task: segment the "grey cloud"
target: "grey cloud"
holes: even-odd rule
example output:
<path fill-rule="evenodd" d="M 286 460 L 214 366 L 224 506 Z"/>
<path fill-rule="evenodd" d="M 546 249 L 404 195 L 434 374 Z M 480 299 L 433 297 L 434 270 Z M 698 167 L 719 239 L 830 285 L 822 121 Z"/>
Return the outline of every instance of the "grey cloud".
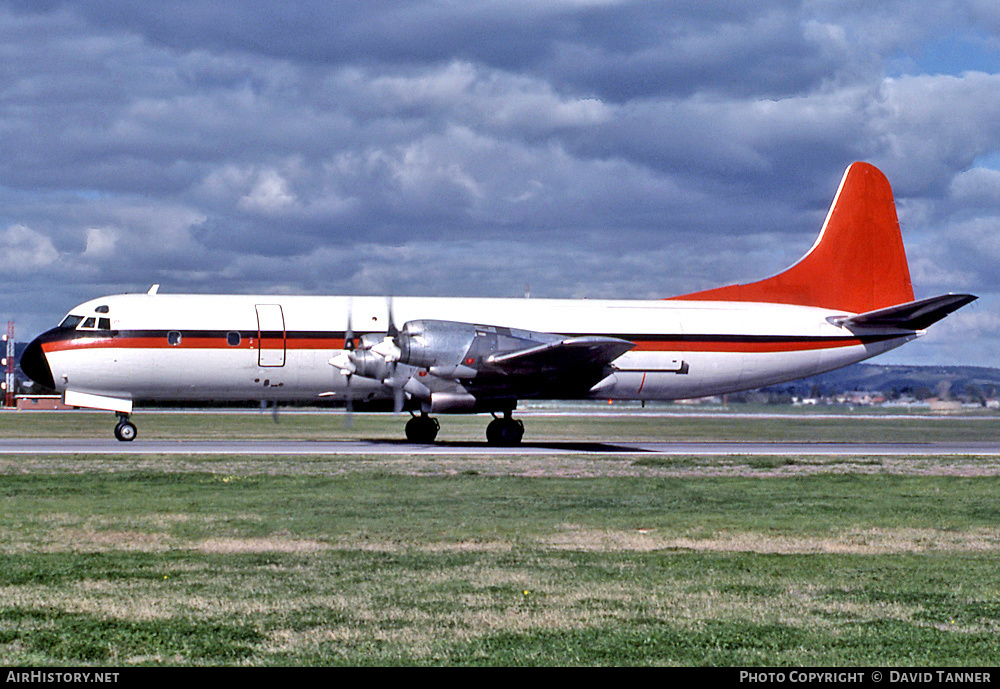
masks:
<path fill-rule="evenodd" d="M 29 324 L 57 319 L 75 300 L 161 282 L 166 290 L 518 295 L 528 283 L 536 296 L 664 296 L 762 276 L 786 266 L 811 244 L 847 164 L 862 158 L 883 166 L 896 190 L 915 276 L 926 289 L 984 291 L 978 313 L 998 314 L 990 234 L 998 222 L 996 172 L 976 165 L 1000 149 L 997 74 L 915 72 L 922 40 L 997 19 L 991 5 L 978 3 L 720 2 L 303 3 L 251 6 L 192 0 L 170 5 L 86 0 L 79 2 L 15 2 L 0 6 L 5 71 L 0 78 L 0 246 L 9 249 L 0 291 L 8 302 L 29 293 L 16 318 Z"/>

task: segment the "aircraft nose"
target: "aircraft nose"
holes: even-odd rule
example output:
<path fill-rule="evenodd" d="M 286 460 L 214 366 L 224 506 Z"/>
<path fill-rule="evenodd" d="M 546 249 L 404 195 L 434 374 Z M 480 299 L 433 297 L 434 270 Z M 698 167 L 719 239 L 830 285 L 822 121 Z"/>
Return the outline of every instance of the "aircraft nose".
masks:
<path fill-rule="evenodd" d="M 23 351 L 20 362 L 21 370 L 36 383 L 47 389 L 54 389 L 55 385 L 52 372 L 45 354 L 42 348 L 43 334 L 31 342 Z"/>

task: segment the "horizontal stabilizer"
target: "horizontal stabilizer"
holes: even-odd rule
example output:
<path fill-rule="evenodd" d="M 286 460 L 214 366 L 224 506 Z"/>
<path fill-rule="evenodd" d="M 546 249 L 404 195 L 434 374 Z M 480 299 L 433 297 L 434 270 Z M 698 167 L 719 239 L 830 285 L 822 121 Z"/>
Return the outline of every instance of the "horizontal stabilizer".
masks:
<path fill-rule="evenodd" d="M 618 338 L 589 336 L 583 337 L 569 338 L 524 349 L 491 356 L 487 358 L 488 363 L 511 372 L 539 372 L 556 369 L 568 372 L 579 366 L 594 367 L 602 367 L 636 346 L 632 343 Z"/>
<path fill-rule="evenodd" d="M 979 298 L 969 294 L 947 294 L 922 300 L 910 302 L 868 312 L 854 316 L 835 320 L 836 324 L 845 327 L 883 328 L 895 328 L 909 330 L 923 330 L 965 305 Z"/>

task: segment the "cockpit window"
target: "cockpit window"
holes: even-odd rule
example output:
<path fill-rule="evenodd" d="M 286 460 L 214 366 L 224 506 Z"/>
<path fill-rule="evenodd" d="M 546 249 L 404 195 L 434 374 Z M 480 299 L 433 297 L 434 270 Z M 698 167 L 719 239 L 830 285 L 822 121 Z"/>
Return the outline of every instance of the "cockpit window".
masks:
<path fill-rule="evenodd" d="M 90 317 L 86 319 L 81 327 L 84 328 L 94 328 L 96 324 L 96 321 L 94 317 Z"/>
<path fill-rule="evenodd" d="M 109 307 L 106 305 L 99 305 L 95 310 L 96 313 L 106 314 L 109 313 Z"/>
<path fill-rule="evenodd" d="M 84 318 L 81 316 L 71 314 L 66 316 L 59 326 L 61 328 L 71 329 L 76 327 Z"/>
<path fill-rule="evenodd" d="M 103 330 L 111 330 L 110 319 L 102 317 L 98 319 L 98 329 Z"/>

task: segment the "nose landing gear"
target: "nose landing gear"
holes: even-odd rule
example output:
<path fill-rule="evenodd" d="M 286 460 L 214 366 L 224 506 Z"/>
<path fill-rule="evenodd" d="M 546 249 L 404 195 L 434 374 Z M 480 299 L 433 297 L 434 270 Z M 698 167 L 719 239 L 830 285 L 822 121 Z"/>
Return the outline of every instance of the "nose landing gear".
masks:
<path fill-rule="evenodd" d="M 114 434 L 117 440 L 127 442 L 134 440 L 137 435 L 137 427 L 129 419 L 128 414 L 118 413 L 119 420 L 114 430 Z"/>

